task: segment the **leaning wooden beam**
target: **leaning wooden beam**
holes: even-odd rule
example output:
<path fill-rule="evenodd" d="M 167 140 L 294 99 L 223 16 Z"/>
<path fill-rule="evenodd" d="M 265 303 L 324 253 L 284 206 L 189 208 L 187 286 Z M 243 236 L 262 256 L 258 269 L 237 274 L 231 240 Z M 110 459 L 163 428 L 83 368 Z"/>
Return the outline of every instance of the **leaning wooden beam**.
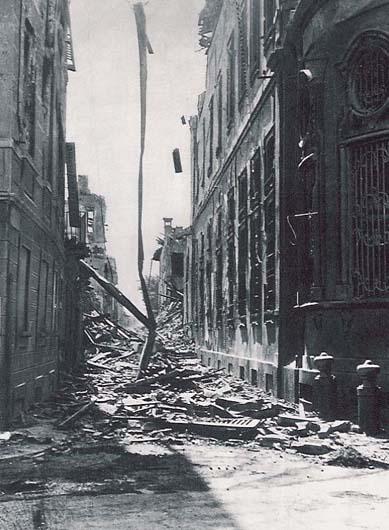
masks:
<path fill-rule="evenodd" d="M 148 318 L 115 286 L 107 280 L 88 264 L 84 261 L 80 260 L 81 267 L 84 272 L 89 276 L 95 279 L 98 284 L 109 294 L 114 298 L 134 316 L 141 323 L 148 328 L 149 326 Z"/>

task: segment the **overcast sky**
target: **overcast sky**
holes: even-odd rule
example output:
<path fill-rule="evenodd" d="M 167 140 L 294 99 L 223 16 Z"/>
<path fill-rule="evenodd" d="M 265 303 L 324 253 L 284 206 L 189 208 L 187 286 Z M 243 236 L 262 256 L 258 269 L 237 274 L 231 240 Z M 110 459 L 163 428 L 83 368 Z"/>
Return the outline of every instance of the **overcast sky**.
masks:
<path fill-rule="evenodd" d="M 77 173 L 89 175 L 90 190 L 105 196 L 108 208 L 107 223 L 108 252 L 118 259 L 119 285 L 127 295 L 138 302 L 136 253 L 137 243 L 137 188 L 139 129 L 139 76 L 138 53 L 132 2 L 125 0 L 71 0 L 71 11 L 73 42 L 77 72 L 69 72 L 67 128 L 67 140 L 77 142 Z M 148 126 L 146 141 L 145 172 L 144 236 L 146 256 L 145 273 L 149 272 L 150 258 L 157 245 L 155 239 L 163 230 L 162 216 L 173 217 L 175 225 L 189 225 L 190 175 L 189 140 L 189 127 L 181 124 L 180 117 L 196 113 L 197 95 L 204 90 L 205 64 L 204 52 L 199 51 L 197 28 L 198 15 L 205 2 L 201 0 L 149 0 L 145 5 L 149 38 L 155 55 L 149 55 Z M 172 160 L 172 149 L 180 148 L 184 172 L 175 176 Z M 153 271 L 158 272 L 158 264 L 154 262 Z"/>

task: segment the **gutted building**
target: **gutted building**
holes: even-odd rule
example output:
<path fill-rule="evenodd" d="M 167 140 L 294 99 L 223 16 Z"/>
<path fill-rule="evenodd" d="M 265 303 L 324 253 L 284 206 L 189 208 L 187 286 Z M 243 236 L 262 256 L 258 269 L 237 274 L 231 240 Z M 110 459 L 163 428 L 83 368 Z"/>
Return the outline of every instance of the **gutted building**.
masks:
<path fill-rule="evenodd" d="M 74 69 L 67 0 L 52 1 L 42 0 L 16 2 L 5 0 L 1 3 L 0 24 L 0 244 L 0 427 L 33 401 L 43 399 L 56 386 L 59 361 L 64 352 L 63 297 L 65 253 L 64 248 L 64 183 L 65 161 L 65 104 L 68 70 Z"/>
<path fill-rule="evenodd" d="M 184 256 L 187 242 L 188 230 L 181 227 L 174 227 L 172 224 L 172 218 L 164 218 L 164 237 L 160 240 L 161 245 L 154 254 L 153 261 L 159 261 L 158 296 L 158 307 L 159 309 L 165 304 L 169 303 L 173 300 L 182 298 L 184 289 Z"/>
<path fill-rule="evenodd" d="M 80 209 L 81 225 L 85 231 L 85 240 L 88 247 L 89 254 L 85 261 L 90 265 L 101 275 L 116 286 L 118 282 L 118 276 L 116 263 L 116 259 L 107 254 L 106 243 L 106 203 L 104 197 L 94 193 L 89 189 L 88 176 L 84 175 L 78 175 L 78 186 Z M 119 316 L 119 309 L 117 301 L 113 298 L 92 279 L 93 286 L 96 297 L 96 305 L 95 309 L 111 316 L 117 320 Z"/>
<path fill-rule="evenodd" d="M 186 252 L 186 324 L 191 328 L 204 363 L 219 366 L 266 389 L 292 399 L 312 397 L 312 382 L 316 373 L 312 358 L 324 350 L 335 357 L 334 369 L 338 379 L 339 399 L 353 407 L 357 382 L 355 368 L 360 361 L 370 357 L 382 365 L 382 386 L 389 384 L 388 359 L 389 348 L 388 317 L 388 171 L 389 93 L 388 2 L 383 0 L 344 1 L 243 0 L 213 4 L 219 9 L 206 11 L 206 39 L 202 41 L 207 53 L 206 91 L 199 97 L 198 114 L 191 119 L 192 143 L 192 236 Z"/>

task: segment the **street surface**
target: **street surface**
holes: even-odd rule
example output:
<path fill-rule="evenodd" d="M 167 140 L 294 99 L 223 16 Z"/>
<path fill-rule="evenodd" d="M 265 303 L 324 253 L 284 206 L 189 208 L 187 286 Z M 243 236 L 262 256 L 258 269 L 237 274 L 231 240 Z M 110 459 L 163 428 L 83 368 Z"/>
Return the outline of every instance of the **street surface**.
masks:
<path fill-rule="evenodd" d="M 200 440 L 180 445 L 149 443 L 116 445 L 73 446 L 67 451 L 47 457 L 39 456 L 39 448 L 32 445 L 26 448 L 18 456 L 2 454 L 0 458 L 1 483 L 3 491 L 8 487 L 8 492 L 0 497 L 0 530 L 25 529 L 73 530 L 102 529 L 160 530 L 165 529 L 196 530 L 201 529 L 244 530 L 267 528 L 274 530 L 299 529 L 305 526 L 315 530 L 370 529 L 387 530 L 389 513 L 389 471 L 376 469 L 353 469 L 323 465 L 311 458 L 264 448 L 255 449 Z M 16 491 L 27 487 L 22 480 L 28 476 L 32 481 L 31 491 Z"/>

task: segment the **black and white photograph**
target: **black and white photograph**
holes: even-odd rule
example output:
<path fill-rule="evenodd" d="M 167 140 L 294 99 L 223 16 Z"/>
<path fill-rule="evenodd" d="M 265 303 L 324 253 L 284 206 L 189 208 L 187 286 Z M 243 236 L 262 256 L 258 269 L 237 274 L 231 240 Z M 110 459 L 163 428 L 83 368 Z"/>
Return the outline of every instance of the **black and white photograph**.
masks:
<path fill-rule="evenodd" d="M 0 0 L 0 530 L 378 530 L 389 529 L 389 0 Z"/>

